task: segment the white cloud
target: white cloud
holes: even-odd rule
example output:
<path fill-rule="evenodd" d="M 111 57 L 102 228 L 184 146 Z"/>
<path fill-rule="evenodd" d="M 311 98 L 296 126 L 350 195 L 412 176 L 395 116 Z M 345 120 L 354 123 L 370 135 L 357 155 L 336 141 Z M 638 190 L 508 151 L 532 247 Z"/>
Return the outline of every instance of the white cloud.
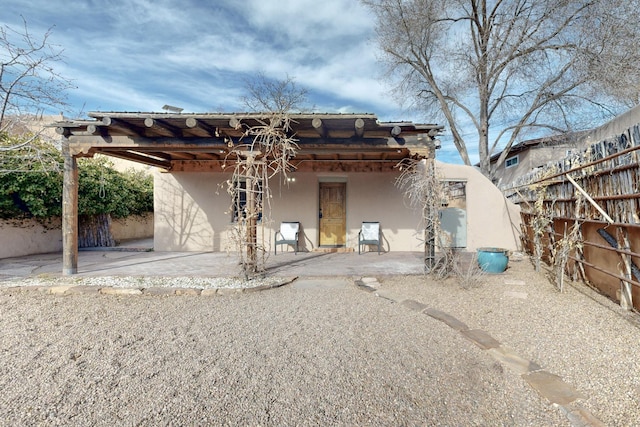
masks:
<path fill-rule="evenodd" d="M 366 8 L 355 0 L 248 0 L 241 2 L 233 0 L 218 0 L 214 2 L 154 0 L 70 1 L 64 7 L 47 0 L 5 0 L 8 4 L 4 18 L 19 19 L 18 10 L 37 17 L 36 22 L 57 24 L 53 40 L 65 48 L 68 65 L 61 69 L 73 79 L 79 88 L 70 95 L 79 105 L 86 101 L 88 109 L 156 110 L 165 103 L 176 104 L 186 109 L 203 110 L 238 108 L 245 78 L 260 70 L 275 80 L 290 76 L 316 96 L 311 102 L 328 111 L 369 112 L 380 115 L 393 114 L 388 120 L 404 119 L 395 115 L 398 109 L 381 80 L 374 46 L 368 43 L 373 34 L 374 19 Z"/>
<path fill-rule="evenodd" d="M 291 39 L 309 45 L 321 46 L 316 43 L 333 38 L 342 38 L 348 36 L 355 36 L 359 37 L 372 29 L 373 17 L 359 2 L 351 0 L 334 0 L 319 2 L 315 0 L 280 0 L 276 1 L 251 0 L 243 2 L 237 2 L 238 10 L 246 13 L 249 21 L 257 27 L 286 35 Z"/>

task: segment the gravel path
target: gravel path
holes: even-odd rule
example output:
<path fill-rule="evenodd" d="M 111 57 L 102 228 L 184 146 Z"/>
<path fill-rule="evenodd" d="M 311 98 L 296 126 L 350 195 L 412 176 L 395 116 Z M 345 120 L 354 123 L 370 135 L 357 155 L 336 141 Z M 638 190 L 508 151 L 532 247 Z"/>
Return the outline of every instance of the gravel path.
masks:
<path fill-rule="evenodd" d="M 0 289 L 0 425 L 363 425 L 528 426 L 574 425 L 566 415 L 528 385 L 521 376 L 444 323 L 406 306 L 361 290 L 354 285 L 324 289 L 287 286 L 265 291 L 221 296 L 162 296 L 56 295 Z M 611 303 L 579 286 L 561 295 L 523 263 L 513 263 L 507 274 L 488 277 L 485 285 L 466 291 L 454 283 L 435 283 L 418 276 L 380 278 L 380 288 L 446 312 L 474 327 L 480 328 L 521 355 L 559 375 L 586 396 L 579 403 L 606 425 L 639 425 L 640 379 L 634 374 L 640 371 L 640 329 Z"/>

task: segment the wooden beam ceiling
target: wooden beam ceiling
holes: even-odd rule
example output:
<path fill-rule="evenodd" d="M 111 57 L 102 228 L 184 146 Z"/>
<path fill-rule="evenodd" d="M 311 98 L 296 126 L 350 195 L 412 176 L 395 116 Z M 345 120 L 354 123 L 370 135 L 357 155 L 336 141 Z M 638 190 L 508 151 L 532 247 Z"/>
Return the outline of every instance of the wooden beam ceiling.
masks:
<path fill-rule="evenodd" d="M 76 120 L 55 123 L 57 133 L 65 137 L 72 155 L 81 156 L 91 156 L 95 153 L 101 153 L 170 170 L 201 170 L 209 168 L 221 170 L 219 165 L 233 160 L 232 148 L 244 142 L 243 136 L 248 128 L 264 124 L 270 116 L 263 114 L 210 114 L 124 113 L 114 112 L 110 113 L 89 113 L 94 120 Z M 337 167 L 347 170 L 380 170 L 381 166 L 366 166 L 366 164 L 386 163 L 391 167 L 404 158 L 422 158 L 434 155 L 433 137 L 439 133 L 441 126 L 414 124 L 410 122 L 380 123 L 373 114 L 291 114 L 291 134 L 297 141 L 299 147 L 296 159 L 301 161 L 300 166 L 309 170 L 315 170 L 319 167 L 331 170 Z"/>

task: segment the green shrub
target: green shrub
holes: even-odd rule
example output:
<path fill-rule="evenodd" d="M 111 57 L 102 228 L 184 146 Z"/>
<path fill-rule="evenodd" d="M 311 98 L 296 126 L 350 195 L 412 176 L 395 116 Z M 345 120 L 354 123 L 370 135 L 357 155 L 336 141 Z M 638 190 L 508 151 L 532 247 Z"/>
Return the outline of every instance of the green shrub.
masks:
<path fill-rule="evenodd" d="M 62 205 L 63 159 L 59 151 L 51 145 L 36 142 L 35 145 L 0 153 L 0 219 L 33 217 L 39 219 L 46 219 L 62 215 Z M 143 172 L 131 170 L 123 173 L 112 168 L 112 164 L 104 157 L 89 159 L 79 159 L 79 198 L 78 205 L 79 215 L 111 214 L 115 219 L 153 211 L 153 178 Z M 36 157 L 47 160 L 40 161 Z"/>

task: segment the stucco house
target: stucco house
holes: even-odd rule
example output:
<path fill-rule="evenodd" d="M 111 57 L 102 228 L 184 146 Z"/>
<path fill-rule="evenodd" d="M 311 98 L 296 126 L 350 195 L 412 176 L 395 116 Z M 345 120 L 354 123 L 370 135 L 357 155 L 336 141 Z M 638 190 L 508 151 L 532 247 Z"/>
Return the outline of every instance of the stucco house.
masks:
<path fill-rule="evenodd" d="M 511 147 L 504 163 L 495 170 L 493 182 L 502 189 L 509 189 L 517 179 L 548 164 L 571 156 L 584 150 L 591 145 L 607 139 L 616 137 L 624 133 L 631 127 L 640 123 L 640 105 L 639 105 L 613 118 L 607 122 L 593 129 L 573 132 L 523 141 Z M 501 152 L 492 156 L 490 160 L 492 169 L 502 153 Z"/>
<path fill-rule="evenodd" d="M 490 158 L 491 169 L 495 169 L 493 175 L 493 181 L 499 188 L 508 188 L 518 178 L 538 168 L 542 167 L 551 161 L 566 157 L 570 155 L 583 147 L 582 137 L 585 135 L 582 131 L 576 133 L 564 134 L 533 139 L 520 142 L 512 146 L 503 164 L 497 167 L 495 165 L 502 152 L 497 153 Z"/>
<path fill-rule="evenodd" d="M 279 177 L 273 177 L 269 184 L 271 214 L 260 237 L 265 247 L 272 248 L 274 236 L 281 222 L 295 221 L 300 223 L 300 250 L 310 251 L 330 249 L 357 250 L 358 236 L 363 222 L 371 221 L 380 222 L 383 251 L 422 251 L 424 246 L 420 212 L 409 207 L 401 190 L 397 188 L 398 164 L 405 159 L 433 159 L 435 155 L 434 139 L 443 127 L 433 124 L 416 124 L 409 122 L 381 123 L 373 114 L 291 114 L 291 135 L 296 139 L 298 147 L 285 182 Z M 65 171 L 63 202 L 63 273 L 74 274 L 77 270 L 77 158 L 99 154 L 121 158 L 156 167 L 155 190 L 154 251 L 225 251 L 232 247 L 232 226 L 237 217 L 226 189 L 237 154 L 234 149 L 246 136 L 246 130 L 266 119 L 264 114 L 212 114 L 95 112 L 88 115 L 93 119 L 64 121 L 55 124 L 57 132 L 64 137 Z M 476 199 L 486 197 L 490 191 L 487 187 L 476 187 L 477 176 L 455 168 L 449 169 L 452 181 L 474 182 L 467 187 L 468 206 L 487 211 Z M 475 214 L 469 214 L 472 236 L 482 228 L 494 235 L 512 235 L 513 223 L 497 223 L 480 225 Z M 511 237 L 510 242 L 469 237 L 464 247 L 473 251 L 476 245 L 499 245 L 513 249 L 518 240 Z M 497 205 L 501 213 L 505 208 L 502 199 Z"/>

